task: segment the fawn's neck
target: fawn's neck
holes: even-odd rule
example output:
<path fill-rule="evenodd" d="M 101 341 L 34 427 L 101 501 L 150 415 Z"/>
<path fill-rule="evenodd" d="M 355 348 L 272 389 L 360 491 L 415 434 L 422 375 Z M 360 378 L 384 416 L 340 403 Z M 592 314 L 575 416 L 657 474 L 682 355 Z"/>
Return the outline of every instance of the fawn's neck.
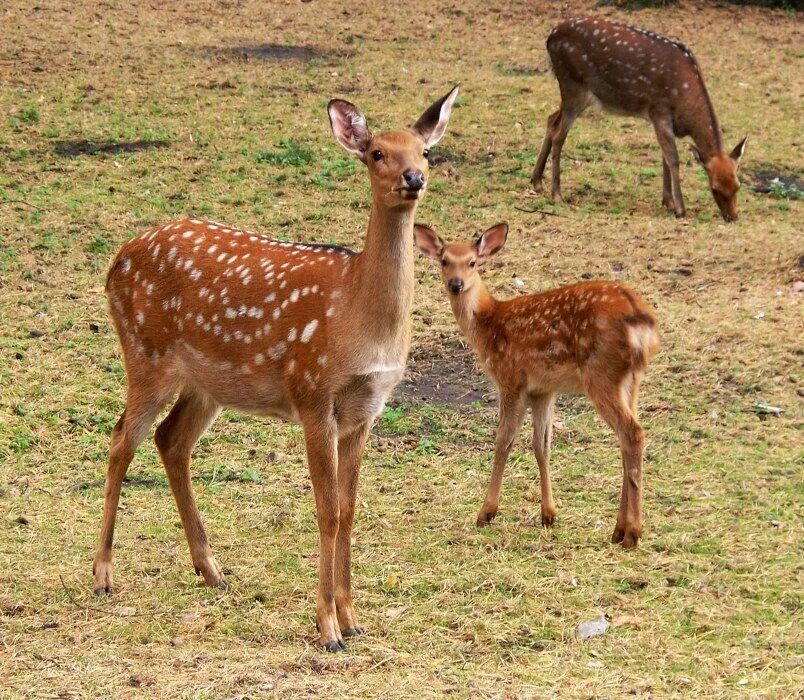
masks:
<path fill-rule="evenodd" d="M 416 209 L 416 204 L 390 209 L 374 198 L 364 248 L 356 260 L 354 275 L 351 281 L 350 312 L 361 319 L 363 328 L 373 329 L 375 336 L 382 337 L 398 336 L 400 332 L 406 333 L 409 327 L 414 285 L 413 227 Z"/>
<path fill-rule="evenodd" d="M 450 294 L 450 301 L 453 312 L 461 330 L 474 347 L 482 334 L 481 320 L 493 313 L 494 308 L 498 302 L 492 297 L 482 280 L 476 283 L 469 289 L 458 295 Z"/>

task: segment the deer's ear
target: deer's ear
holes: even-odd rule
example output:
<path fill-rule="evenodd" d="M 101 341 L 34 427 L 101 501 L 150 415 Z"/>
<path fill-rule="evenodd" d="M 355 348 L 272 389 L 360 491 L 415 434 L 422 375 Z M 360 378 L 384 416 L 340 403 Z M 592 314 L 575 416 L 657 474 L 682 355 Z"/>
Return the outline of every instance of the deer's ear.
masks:
<path fill-rule="evenodd" d="M 437 143 L 444 135 L 451 113 L 452 108 L 459 91 L 457 84 L 451 91 L 435 102 L 424 112 L 412 128 L 422 137 L 428 148 Z"/>
<path fill-rule="evenodd" d="M 422 253 L 428 257 L 435 259 L 440 258 L 444 248 L 443 242 L 434 230 L 424 225 L 414 224 L 414 238 L 415 244 Z"/>
<path fill-rule="evenodd" d="M 747 145 L 748 135 L 746 135 L 734 148 L 731 152 L 730 157 L 738 164 L 740 160 L 744 154 Z"/>
<path fill-rule="evenodd" d="M 707 164 L 701 151 L 694 145 L 690 145 L 690 149 L 698 163 L 705 169 L 707 169 Z"/>
<path fill-rule="evenodd" d="M 479 258 L 482 259 L 490 257 L 498 253 L 503 247 L 507 238 L 509 228 L 507 223 L 500 223 L 488 229 L 479 237 L 475 243 L 475 247 Z"/>
<path fill-rule="evenodd" d="M 371 140 L 371 136 L 364 115 L 352 104 L 343 100 L 331 100 L 328 106 L 328 112 L 333 133 L 337 141 L 348 151 L 354 154 L 362 160 Z"/>

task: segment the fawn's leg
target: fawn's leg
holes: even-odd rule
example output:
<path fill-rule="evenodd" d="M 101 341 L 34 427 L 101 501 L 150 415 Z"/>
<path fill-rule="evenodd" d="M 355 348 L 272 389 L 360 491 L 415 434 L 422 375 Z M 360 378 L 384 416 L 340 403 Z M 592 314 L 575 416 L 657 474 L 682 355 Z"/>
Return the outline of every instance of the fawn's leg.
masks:
<path fill-rule="evenodd" d="M 544 170 L 552 148 L 552 141 L 558 119 L 560 115 L 560 109 L 549 116 L 547 122 L 546 133 L 532 175 L 531 181 L 533 189 L 538 192 L 543 190 L 542 181 Z"/>
<path fill-rule="evenodd" d="M 315 497 L 320 546 L 319 563 L 319 580 L 316 616 L 321 645 L 328 651 L 340 651 L 346 649 L 339 627 L 335 598 L 335 551 L 340 521 L 340 511 L 338 473 L 338 446 L 337 427 L 330 404 L 302 416 L 309 470 Z"/>
<path fill-rule="evenodd" d="M 643 529 L 641 506 L 642 465 L 644 446 L 644 433 L 631 410 L 627 393 L 622 385 L 615 384 L 607 381 L 587 387 L 589 395 L 600 414 L 616 433 L 619 439 L 621 449 L 623 469 L 623 481 L 620 506 L 611 542 L 620 543 L 626 548 L 631 548 L 637 545 Z"/>
<path fill-rule="evenodd" d="M 553 496 L 549 466 L 552 432 L 553 413 L 555 396 L 547 394 L 530 397 L 530 403 L 533 421 L 533 432 L 532 445 L 539 468 L 541 497 L 541 521 L 543 526 L 552 526 L 557 512 Z"/>
<path fill-rule="evenodd" d="M 667 117 L 658 115 L 650 115 L 651 120 L 662 152 L 665 165 L 669 172 L 673 203 L 673 208 L 677 217 L 685 217 L 685 209 L 680 186 L 679 159 L 672 124 L 672 120 Z"/>
<path fill-rule="evenodd" d="M 173 386 L 167 387 L 161 376 L 159 384 L 129 375 L 128 395 L 125 409 L 112 432 L 111 442 L 104 496 L 104 511 L 99 546 L 93 563 L 94 585 L 94 592 L 99 595 L 113 592 L 112 548 L 116 515 L 122 484 L 137 447 L 146 437 L 156 417 L 168 401 L 173 391 Z"/>
<path fill-rule="evenodd" d="M 495 445 L 494 465 L 485 500 L 477 516 L 477 526 L 488 525 L 497 514 L 502 480 L 507 458 L 511 450 L 523 420 L 525 411 L 525 405 L 520 391 L 507 394 L 500 394 L 500 418 Z"/>
<path fill-rule="evenodd" d="M 351 586 L 351 540 L 358 480 L 363 453 L 372 423 L 368 420 L 355 430 L 339 440 L 337 469 L 339 514 L 339 524 L 335 547 L 334 581 L 336 609 L 341 636 L 345 638 L 362 634 L 364 630 L 358 625 L 353 605 Z"/>
<path fill-rule="evenodd" d="M 165 467 L 189 546 L 193 564 L 197 573 L 203 576 L 206 585 L 226 587 L 223 570 L 213 555 L 193 494 L 190 471 L 191 452 L 198 439 L 220 413 L 220 406 L 208 395 L 184 389 L 168 415 L 156 430 L 155 442 Z"/>

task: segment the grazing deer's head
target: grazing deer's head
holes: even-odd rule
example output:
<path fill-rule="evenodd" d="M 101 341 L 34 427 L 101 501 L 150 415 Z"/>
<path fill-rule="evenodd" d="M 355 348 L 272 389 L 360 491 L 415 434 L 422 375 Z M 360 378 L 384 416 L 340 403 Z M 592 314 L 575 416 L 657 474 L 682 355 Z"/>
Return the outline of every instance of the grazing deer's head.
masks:
<path fill-rule="evenodd" d="M 428 149 L 440 140 L 444 135 L 458 91 L 457 86 L 428 108 L 410 130 L 386 132 L 375 136 L 369 131 L 365 117 L 354 105 L 343 100 L 332 100 L 328 107 L 332 129 L 337 140 L 346 150 L 355 155 L 367 165 L 374 197 L 387 207 L 409 206 L 422 198 L 427 185 L 428 165 Z"/>
<path fill-rule="evenodd" d="M 737 193 L 740 187 L 740 182 L 737 175 L 739 161 L 744 153 L 748 137 L 746 135 L 729 154 L 718 153 L 706 160 L 701 151 L 696 146 L 690 146 L 695 157 L 707 173 L 712 194 L 724 220 L 728 222 L 732 222 L 738 219 L 736 200 Z"/>
<path fill-rule="evenodd" d="M 490 228 L 478 237 L 474 243 L 457 243 L 445 244 L 433 230 L 426 226 L 417 224 L 414 228 L 414 239 L 419 250 L 427 256 L 440 261 L 442 278 L 448 292 L 454 295 L 459 295 L 472 289 L 480 279 L 478 265 L 499 252 L 506 242 L 508 231 L 508 223 L 500 223 Z"/>

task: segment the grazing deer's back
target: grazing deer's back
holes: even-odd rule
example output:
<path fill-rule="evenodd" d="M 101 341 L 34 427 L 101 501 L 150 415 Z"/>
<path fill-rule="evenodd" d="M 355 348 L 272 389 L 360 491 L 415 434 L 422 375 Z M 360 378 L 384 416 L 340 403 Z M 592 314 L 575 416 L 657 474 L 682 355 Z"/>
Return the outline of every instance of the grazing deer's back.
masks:
<path fill-rule="evenodd" d="M 212 222 L 185 220 L 143 233 L 123 246 L 109 271 L 107 287 L 112 317 L 126 354 L 137 353 L 148 363 L 170 362 L 181 373 L 200 383 L 227 405 L 238 405 L 231 398 L 233 377 L 241 384 L 267 382 L 272 390 L 292 375 L 296 386 L 314 389 L 328 361 L 323 349 L 342 302 L 344 280 L 356 253 L 337 247 L 282 242 Z M 300 367 L 311 368 L 294 375 Z"/>
<path fill-rule="evenodd" d="M 557 25 L 548 37 L 547 47 L 553 69 L 563 91 L 574 84 L 584 87 L 607 109 L 628 114 L 643 114 L 654 105 L 664 105 L 673 113 L 682 107 L 702 100 L 705 107 L 708 103 L 697 63 L 689 50 L 682 44 L 650 31 L 597 18 L 569 19 Z"/>

